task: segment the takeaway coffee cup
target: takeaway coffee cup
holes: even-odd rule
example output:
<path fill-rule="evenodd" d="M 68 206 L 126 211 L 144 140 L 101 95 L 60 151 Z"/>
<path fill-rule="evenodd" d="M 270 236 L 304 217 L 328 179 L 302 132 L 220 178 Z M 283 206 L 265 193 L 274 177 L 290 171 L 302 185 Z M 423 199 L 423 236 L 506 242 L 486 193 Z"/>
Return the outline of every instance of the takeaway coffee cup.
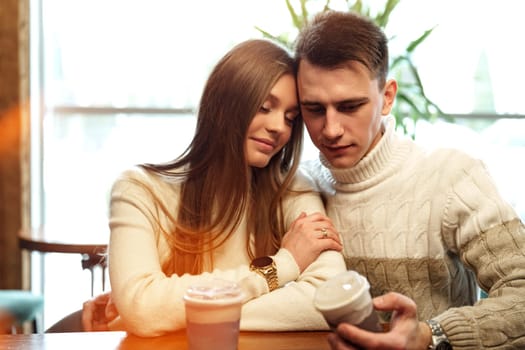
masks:
<path fill-rule="evenodd" d="M 206 279 L 188 288 L 184 296 L 187 328 L 186 330 L 189 350 L 207 350 L 211 349 L 224 350 L 233 350 L 237 349 L 239 333 L 239 329 L 243 294 L 239 286 L 235 283 L 219 279 Z"/>
<path fill-rule="evenodd" d="M 330 326 L 334 329 L 340 322 L 346 322 L 370 331 L 381 331 L 382 329 L 377 314 L 373 308 L 371 296 L 369 292 L 369 283 L 365 277 L 354 271 L 350 270 L 337 275 L 321 284 L 316 291 L 314 299 L 314 305 L 321 313 Z"/>

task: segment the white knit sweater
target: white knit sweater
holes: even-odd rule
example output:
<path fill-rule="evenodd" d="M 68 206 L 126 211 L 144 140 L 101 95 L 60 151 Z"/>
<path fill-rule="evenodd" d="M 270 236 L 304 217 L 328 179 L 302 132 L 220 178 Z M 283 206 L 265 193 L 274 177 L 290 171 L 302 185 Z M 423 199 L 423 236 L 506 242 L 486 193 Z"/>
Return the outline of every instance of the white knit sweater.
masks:
<path fill-rule="evenodd" d="M 401 138 L 394 133 L 395 123 L 393 117 L 385 117 L 385 134 L 373 150 L 351 169 L 332 169 L 325 158 L 305 163 L 304 168 L 315 180 L 326 201 L 326 209 L 343 238 L 347 267 L 365 275 L 370 281 L 372 295 L 377 296 L 393 290 L 402 293 L 416 300 L 420 320 L 436 318 L 442 325 L 454 349 L 510 349 L 525 348 L 525 229 L 513 208 L 502 199 L 482 162 L 454 149 L 424 150 L 410 140 Z M 477 300 L 477 280 L 483 289 L 489 292 L 490 296 L 470 308 Z"/>
<path fill-rule="evenodd" d="M 151 198 L 133 179 L 146 183 L 162 201 L 167 208 L 173 208 L 173 214 L 177 211 L 180 186 L 139 169 L 132 169 L 124 173 L 114 184 L 111 195 L 109 262 L 109 267 L 112 297 L 121 316 L 109 326 L 113 330 L 124 330 L 142 336 L 155 336 L 185 327 L 185 315 L 182 297 L 187 287 L 199 279 L 210 276 L 236 281 L 241 285 L 247 300 L 242 309 L 241 330 L 311 330 L 328 329 L 326 322 L 313 306 L 312 302 L 316 286 L 325 280 L 346 269 L 342 255 L 334 251 L 325 252 L 301 274 L 294 259 L 286 249 L 280 249 L 273 258 L 276 263 L 280 288 L 270 293 L 265 279 L 258 274 L 249 270 L 250 259 L 246 250 L 246 243 L 249 237 L 244 224 L 220 247 L 213 252 L 214 270 L 208 260 L 205 267 L 206 273 L 197 276 L 188 274 L 168 276 L 160 269 L 168 254 L 168 246 L 163 236 L 156 235 L 152 227 L 152 215 L 158 214 Z M 287 198 L 284 203 L 286 227 L 303 211 L 307 213 L 324 212 L 324 207 L 318 193 L 310 192 Z M 297 174 L 292 187 L 296 189 L 306 190 L 314 188 L 313 182 L 303 174 Z M 160 220 L 164 227 L 170 227 L 166 218 L 161 215 Z"/>

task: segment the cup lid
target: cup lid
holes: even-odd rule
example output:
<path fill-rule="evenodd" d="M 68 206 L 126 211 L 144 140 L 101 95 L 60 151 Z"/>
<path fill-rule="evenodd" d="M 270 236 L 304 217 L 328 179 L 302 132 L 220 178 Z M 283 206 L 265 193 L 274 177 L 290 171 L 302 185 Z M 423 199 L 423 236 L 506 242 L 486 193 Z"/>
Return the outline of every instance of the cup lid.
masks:
<path fill-rule="evenodd" d="M 358 309 L 362 307 L 362 304 L 368 303 L 370 297 L 368 293 L 369 288 L 369 284 L 365 277 L 354 271 L 350 270 L 339 274 L 321 284 L 317 289 L 314 300 L 315 307 L 320 310 L 329 310 L 337 308 L 350 303 L 355 303 L 354 307 Z"/>
<path fill-rule="evenodd" d="M 201 302 L 215 302 L 219 301 L 232 302 L 241 301 L 243 297 L 242 291 L 239 285 L 234 282 L 215 278 L 213 279 L 204 279 L 189 287 L 185 292 L 184 299 L 188 301 Z"/>

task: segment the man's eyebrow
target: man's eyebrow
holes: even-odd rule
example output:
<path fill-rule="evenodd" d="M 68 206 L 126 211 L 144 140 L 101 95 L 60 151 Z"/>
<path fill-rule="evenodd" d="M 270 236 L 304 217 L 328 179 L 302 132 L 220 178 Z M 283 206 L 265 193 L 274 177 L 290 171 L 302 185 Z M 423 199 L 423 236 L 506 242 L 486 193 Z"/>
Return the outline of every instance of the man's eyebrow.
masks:
<path fill-rule="evenodd" d="M 344 104 L 348 103 L 355 104 L 360 104 L 368 102 L 370 100 L 369 97 L 358 97 L 354 98 L 348 99 L 341 101 L 337 102 L 336 104 Z"/>
<path fill-rule="evenodd" d="M 300 101 L 300 105 L 306 106 L 311 105 L 317 105 L 321 104 L 320 102 L 304 100 L 305 101 Z"/>
<path fill-rule="evenodd" d="M 348 103 L 355 104 L 365 103 L 369 101 L 369 97 L 358 97 L 354 98 L 351 98 L 339 101 L 334 102 L 333 104 L 337 105 L 344 104 Z M 318 105 L 323 105 L 323 103 L 316 101 L 302 100 L 304 101 L 300 101 L 301 106 Z"/>

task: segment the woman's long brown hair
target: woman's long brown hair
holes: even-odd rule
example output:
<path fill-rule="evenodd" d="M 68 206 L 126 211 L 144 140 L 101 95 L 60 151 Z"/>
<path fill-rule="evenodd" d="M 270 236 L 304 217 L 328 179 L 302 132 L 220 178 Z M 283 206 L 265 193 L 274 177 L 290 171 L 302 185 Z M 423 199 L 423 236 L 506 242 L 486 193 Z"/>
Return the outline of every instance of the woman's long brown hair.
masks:
<path fill-rule="evenodd" d="M 252 168 L 246 163 L 244 147 L 247 130 L 252 120 L 280 77 L 285 74 L 294 74 L 294 62 L 288 51 L 274 43 L 264 39 L 247 40 L 236 46 L 221 59 L 211 73 L 204 88 L 199 107 L 195 134 L 189 146 L 180 157 L 168 163 L 160 164 L 143 164 L 142 168 L 165 177 L 167 181 L 181 181 L 180 199 L 177 214 L 173 215 L 174 209 L 165 207 L 156 199 L 158 215 L 166 215 L 174 229 L 159 228 L 170 246 L 170 255 L 163 267 L 165 274 L 199 273 L 203 271 L 203 255 L 219 246 L 230 237 L 241 222 L 246 211 L 248 233 L 253 233 L 255 240 L 255 251 L 250 250 L 249 239 L 247 250 L 250 257 L 274 254 L 280 246 L 282 236 L 285 232 L 282 199 L 298 166 L 302 144 L 303 125 L 300 116 L 295 119 L 290 140 L 270 161 L 266 168 Z"/>

